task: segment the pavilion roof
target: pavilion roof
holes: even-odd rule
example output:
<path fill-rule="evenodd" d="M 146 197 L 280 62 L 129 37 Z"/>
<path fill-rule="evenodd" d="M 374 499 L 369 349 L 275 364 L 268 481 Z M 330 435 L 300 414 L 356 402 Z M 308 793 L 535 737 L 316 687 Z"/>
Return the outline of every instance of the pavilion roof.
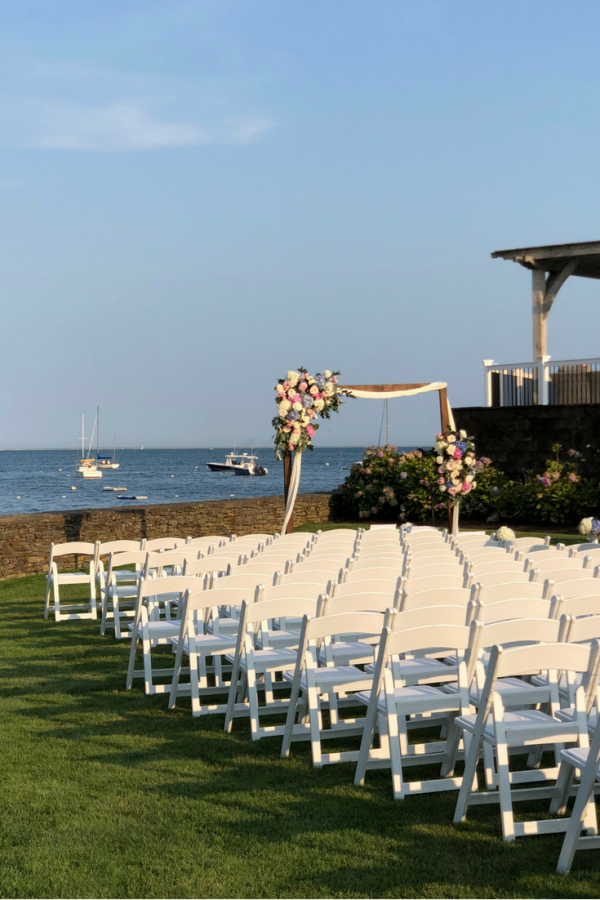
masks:
<path fill-rule="evenodd" d="M 575 276 L 600 279 L 600 241 L 584 242 L 521 248 L 496 251 L 491 254 L 492 258 L 500 258 L 518 263 L 529 269 L 538 269 L 552 273 L 558 273 L 564 270 L 568 264 L 576 264 L 570 273 Z"/>

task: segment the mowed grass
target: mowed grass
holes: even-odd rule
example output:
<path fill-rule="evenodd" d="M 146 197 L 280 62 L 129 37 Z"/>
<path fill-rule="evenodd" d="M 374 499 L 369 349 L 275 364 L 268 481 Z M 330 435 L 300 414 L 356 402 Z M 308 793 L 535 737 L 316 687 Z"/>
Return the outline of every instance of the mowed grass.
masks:
<path fill-rule="evenodd" d="M 232 736 L 223 734 L 223 716 L 192 719 L 187 701 L 169 713 L 165 695 L 146 699 L 139 684 L 130 693 L 124 690 L 128 645 L 100 636 L 96 622 L 56 623 L 42 619 L 44 579 L 33 577 L 0 583 L 1 618 L 0 745 L 2 797 L 0 805 L 0 896 L 11 897 L 596 897 L 600 887 L 600 852 L 579 853 L 571 877 L 554 875 L 562 837 L 550 835 L 503 844 L 496 807 L 475 807 L 466 826 L 452 826 L 455 793 L 392 800 L 389 772 L 369 772 L 364 789 L 352 786 L 354 767 L 347 764 L 313 769 L 308 744 L 294 744 L 291 760 L 279 759 L 279 738 L 252 743 L 246 721 L 236 719 Z"/>

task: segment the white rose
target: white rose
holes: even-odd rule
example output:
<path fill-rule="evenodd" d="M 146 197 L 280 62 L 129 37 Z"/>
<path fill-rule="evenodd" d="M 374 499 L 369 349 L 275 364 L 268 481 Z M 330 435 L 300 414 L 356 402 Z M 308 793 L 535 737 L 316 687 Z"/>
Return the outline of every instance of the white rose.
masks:
<path fill-rule="evenodd" d="M 335 390 L 335 386 L 330 382 L 328 382 L 325 386 L 324 390 L 326 394 L 331 395 L 333 394 Z"/>
<path fill-rule="evenodd" d="M 466 482 L 469 483 L 473 482 L 473 479 L 475 477 L 471 475 L 467 475 L 465 479 Z"/>
<path fill-rule="evenodd" d="M 439 452 L 443 450 L 446 446 L 446 443 L 442 441 L 436 441 L 435 448 L 435 450 Z"/>
<path fill-rule="evenodd" d="M 300 438 L 300 434 L 297 432 L 295 432 L 290 435 L 289 442 L 293 444 L 297 444 L 298 443 Z"/>
<path fill-rule="evenodd" d="M 319 399 L 314 402 L 314 409 L 318 411 L 322 410 L 324 406 L 325 405 L 323 399 Z"/>
<path fill-rule="evenodd" d="M 300 378 L 299 372 L 292 371 L 288 371 L 286 376 L 286 380 L 293 386 L 294 386 L 299 382 Z"/>
<path fill-rule="evenodd" d="M 324 376 L 327 378 L 331 377 L 331 373 L 329 370 L 325 370 L 324 372 Z"/>
<path fill-rule="evenodd" d="M 283 399 L 279 405 L 280 414 L 281 412 L 284 416 L 291 408 L 291 404 L 289 400 L 285 399 L 284 400 Z"/>
<path fill-rule="evenodd" d="M 296 395 L 296 391 L 295 389 L 291 389 L 287 391 L 287 396 L 291 398 L 295 396 Z"/>
<path fill-rule="evenodd" d="M 467 438 L 467 432 L 464 430 L 460 430 L 459 434 L 460 436 L 463 440 Z"/>
<path fill-rule="evenodd" d="M 440 456 L 436 457 L 436 463 L 439 465 L 443 463 L 444 462 L 444 458 L 443 456 Z"/>
<path fill-rule="evenodd" d="M 293 409 L 298 412 L 302 410 L 303 408 L 302 404 L 299 402 L 295 402 L 293 405 Z"/>

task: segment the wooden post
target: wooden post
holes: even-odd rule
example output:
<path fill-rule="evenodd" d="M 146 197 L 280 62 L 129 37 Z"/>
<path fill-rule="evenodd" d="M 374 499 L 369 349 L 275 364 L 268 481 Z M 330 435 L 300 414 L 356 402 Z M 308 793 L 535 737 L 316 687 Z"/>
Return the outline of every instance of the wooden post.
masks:
<path fill-rule="evenodd" d="M 283 452 L 284 494 L 284 502 L 287 507 L 287 502 L 292 471 L 292 452 Z M 294 528 L 293 519 L 293 512 L 289 520 L 285 533 L 292 533 Z"/>
<path fill-rule="evenodd" d="M 547 354 L 546 319 L 545 301 L 546 297 L 546 277 L 545 272 L 541 269 L 532 269 L 532 314 L 533 362 L 537 362 L 538 358 Z"/>
<path fill-rule="evenodd" d="M 448 405 L 447 394 L 447 389 L 442 387 L 439 391 L 440 414 L 441 424 L 441 431 L 443 435 L 445 435 L 449 427 Z"/>

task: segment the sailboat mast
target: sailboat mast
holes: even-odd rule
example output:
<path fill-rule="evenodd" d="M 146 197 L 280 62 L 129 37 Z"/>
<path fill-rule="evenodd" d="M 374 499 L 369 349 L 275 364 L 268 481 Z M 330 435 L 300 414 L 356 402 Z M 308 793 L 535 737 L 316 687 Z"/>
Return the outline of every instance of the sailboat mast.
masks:
<path fill-rule="evenodd" d="M 84 456 L 84 415 L 82 412 L 82 418 L 81 439 L 81 457 L 83 460 Z"/>
<path fill-rule="evenodd" d="M 97 459 L 99 456 L 99 405 L 97 408 L 97 414 L 96 418 L 97 424 Z"/>

